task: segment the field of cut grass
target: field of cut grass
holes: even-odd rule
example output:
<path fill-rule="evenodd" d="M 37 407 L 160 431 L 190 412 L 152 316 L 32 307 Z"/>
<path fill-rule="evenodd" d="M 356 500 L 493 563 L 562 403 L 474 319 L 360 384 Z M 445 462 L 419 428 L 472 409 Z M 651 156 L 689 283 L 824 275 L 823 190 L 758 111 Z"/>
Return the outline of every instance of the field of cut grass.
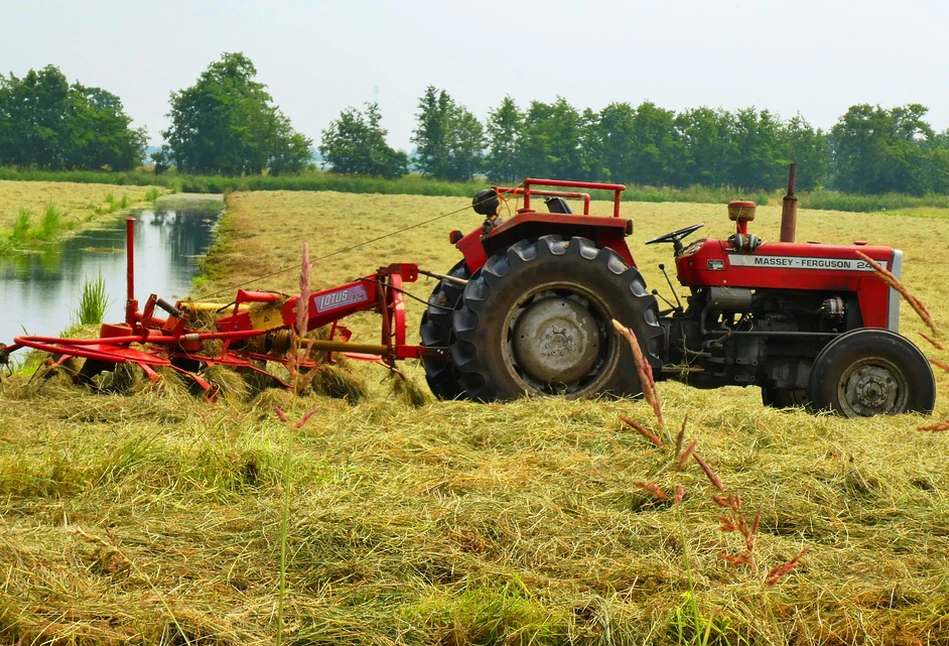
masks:
<path fill-rule="evenodd" d="M 693 460 L 679 471 L 671 447 L 658 448 L 618 419 L 626 415 L 664 437 L 647 402 L 534 400 L 492 405 L 431 401 L 413 404 L 379 366 L 354 366 L 346 378 L 366 382 L 368 395 L 357 401 L 311 394 L 297 399 L 273 389 L 251 397 L 235 386 L 218 404 L 201 403 L 172 380 L 156 388 L 139 382 L 130 395 L 92 396 L 51 378 L 4 377 L 0 389 L 0 635 L 8 643 L 319 644 L 949 644 L 949 435 L 914 430 L 920 424 L 949 418 L 949 380 L 941 373 L 936 415 L 854 420 L 762 409 L 757 388 L 699 391 L 673 382 L 658 385 L 669 435 L 681 428 L 722 483 L 722 493 Z M 250 286 L 295 292 L 299 275 L 292 271 L 259 281 L 253 278 L 299 263 L 302 241 L 310 243 L 314 287 L 330 286 L 401 259 L 443 272 L 459 258 L 446 236 L 450 228 L 469 230 L 481 222 L 461 198 L 275 192 L 232 194 L 198 296 L 250 280 Z M 949 220 L 801 211 L 798 239 L 843 242 L 861 239 L 904 249 L 904 281 L 948 328 Z M 704 220 L 707 236 L 725 236 L 732 230 L 723 205 L 624 204 L 637 225 L 630 245 L 650 285 L 669 295 L 656 263 L 672 264 L 669 247 L 642 246 L 649 237 Z M 752 562 L 732 566 L 721 556 L 749 552 L 741 533 L 722 531 L 743 518 L 749 527 L 760 509 Z M 766 239 L 777 239 L 779 206 L 761 208 L 751 229 Z M 457 209 L 440 221 L 321 260 L 330 253 Z M 360 341 L 375 341 L 379 323 L 367 315 L 351 323 Z M 772 567 L 786 564 L 807 547 L 807 553 L 773 586 L 762 585 Z M 662 501 L 638 483 L 657 486 L 670 496 L 681 486 L 682 504 Z M 280 422 L 272 407 L 285 409 L 291 422 L 316 411 L 299 430 Z M 915 339 L 922 326 L 904 307 L 903 332 Z M 711 500 L 741 493 L 737 514 Z M 422 281 L 409 289 L 424 299 L 435 284 Z M 413 331 L 424 305 L 408 303 Z M 423 383 L 418 367 L 407 368 L 415 385 Z"/>
<path fill-rule="evenodd" d="M 42 226 L 42 221 L 51 204 L 59 215 L 57 231 L 63 233 L 94 225 L 97 220 L 119 210 L 123 210 L 166 193 L 168 189 L 158 187 L 138 186 L 131 187 L 84 183 L 15 181 L 0 180 L 0 236 L 7 237 L 18 227 L 17 221 L 27 215 L 33 228 Z"/>

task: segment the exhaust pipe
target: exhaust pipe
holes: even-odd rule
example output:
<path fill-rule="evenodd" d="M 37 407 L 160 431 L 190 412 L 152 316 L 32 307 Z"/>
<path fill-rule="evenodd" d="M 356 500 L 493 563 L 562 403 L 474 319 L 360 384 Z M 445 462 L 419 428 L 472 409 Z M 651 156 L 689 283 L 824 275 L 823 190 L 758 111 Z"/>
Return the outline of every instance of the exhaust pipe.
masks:
<path fill-rule="evenodd" d="M 796 235 L 797 207 L 798 199 L 795 194 L 796 170 L 796 163 L 790 163 L 789 176 L 787 192 L 783 199 L 783 203 L 780 238 L 780 242 L 794 242 Z"/>

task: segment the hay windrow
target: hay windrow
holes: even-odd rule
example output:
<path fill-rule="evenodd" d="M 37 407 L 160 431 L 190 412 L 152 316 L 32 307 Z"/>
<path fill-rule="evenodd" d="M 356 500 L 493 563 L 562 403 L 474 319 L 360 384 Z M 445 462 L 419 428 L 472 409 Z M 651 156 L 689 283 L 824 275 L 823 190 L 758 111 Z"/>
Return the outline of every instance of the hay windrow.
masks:
<path fill-rule="evenodd" d="M 449 401 L 413 406 L 395 394 L 382 367 L 348 362 L 334 369 L 364 383 L 358 399 L 266 389 L 208 404 L 165 378 L 165 385 L 129 394 L 92 394 L 54 378 L 36 392 L 23 392 L 29 374 L 0 380 L 0 636 L 11 643 L 186 643 L 236 644 L 274 643 L 281 524 L 287 524 L 285 635 L 293 643 L 531 643 L 666 644 L 709 632 L 723 643 L 786 644 L 945 643 L 949 628 L 949 474 L 945 468 L 949 434 L 917 432 L 915 426 L 949 418 L 949 374 L 939 370 L 936 415 L 854 420 L 761 408 L 758 390 L 730 388 L 704 392 L 671 382 L 658 383 L 667 428 L 678 430 L 688 415 L 682 451 L 691 443 L 731 493 L 739 490 L 749 520 L 761 509 L 754 550 L 760 573 L 727 564 L 718 554 L 735 552 L 737 535 L 720 532 L 713 486 L 693 459 L 681 470 L 658 467 L 658 448 L 620 421 L 621 414 L 648 427 L 654 413 L 646 401 L 530 399 L 501 405 Z M 381 231 L 394 214 L 406 222 L 461 205 L 446 198 L 276 194 L 233 195 L 229 226 L 245 235 L 228 243 L 268 268 L 298 259 L 300 227 L 321 231 L 311 238 L 314 258 L 362 231 Z M 904 281 L 930 306 L 935 321 L 949 321 L 949 305 L 935 296 L 949 266 L 949 250 L 929 243 L 949 235 L 949 223 L 927 219 L 928 235 L 913 235 L 910 227 L 875 234 L 869 216 L 835 218 L 800 212 L 801 240 L 843 235 L 893 243 L 905 249 Z M 638 224 L 633 250 L 647 275 L 664 256 L 636 241 L 725 211 L 699 205 L 631 205 Z M 335 263 L 316 262 L 314 278 L 333 285 L 396 258 L 378 248 Z M 434 242 L 418 251 L 422 263 L 442 270 L 452 264 L 454 248 Z M 771 588 L 761 584 L 770 567 L 789 563 L 805 546 L 811 549 Z M 366 315 L 350 322 L 359 340 L 378 339 L 378 320 Z M 653 483 L 669 496 L 681 485 L 682 504 L 659 503 L 635 482 Z M 274 406 L 294 421 L 315 410 L 305 426 L 290 429 L 275 417 Z M 905 334 L 925 329 L 904 312 Z M 417 384 L 425 377 L 409 362 L 405 374 Z M 424 298 L 433 284 L 408 286 Z M 471 228 L 470 217 L 444 227 Z M 755 225 L 771 227 L 763 208 Z M 235 260 L 225 251 L 210 262 Z M 280 515 L 288 491 L 289 515 Z"/>

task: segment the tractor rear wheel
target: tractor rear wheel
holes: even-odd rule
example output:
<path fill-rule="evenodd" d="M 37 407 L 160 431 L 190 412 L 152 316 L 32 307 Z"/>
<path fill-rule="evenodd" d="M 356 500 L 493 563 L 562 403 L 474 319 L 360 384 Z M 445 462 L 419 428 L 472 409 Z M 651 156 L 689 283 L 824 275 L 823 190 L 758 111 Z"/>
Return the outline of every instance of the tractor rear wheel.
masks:
<path fill-rule="evenodd" d="M 889 330 L 874 328 L 861 328 L 846 333 L 834 339 L 818 355 L 811 370 L 807 393 L 811 408 L 818 410 L 830 410 L 850 418 L 910 412 L 931 414 L 935 403 L 935 383 L 932 370 L 927 359 L 915 345 L 904 337 Z"/>
<path fill-rule="evenodd" d="M 454 340 L 454 334 L 452 330 L 452 319 L 454 312 L 460 305 L 465 286 L 442 278 L 428 299 L 429 306 L 423 314 L 420 330 L 421 343 L 422 347 L 441 347 L 448 348 Z M 432 393 L 439 399 L 457 399 L 463 396 L 463 391 L 459 384 L 459 377 L 457 369 L 451 361 L 432 357 L 423 357 L 421 362 L 425 372 L 427 382 Z M 471 275 L 466 263 L 463 259 L 448 271 L 449 276 L 467 280 Z"/>
<path fill-rule="evenodd" d="M 663 333 L 658 323 L 658 309 L 655 297 L 649 294 L 638 270 L 628 266 L 611 249 L 599 248 L 587 238 L 574 237 L 568 242 L 550 234 L 535 241 L 523 240 L 494 256 L 470 280 L 464 292 L 463 305 L 454 315 L 452 357 L 460 376 L 460 384 L 468 398 L 483 401 L 515 399 L 526 394 L 563 395 L 571 399 L 603 394 L 638 395 L 643 391 L 629 345 L 612 327 L 613 318 L 634 330 L 646 357 L 654 367 L 659 365 L 658 351 Z"/>

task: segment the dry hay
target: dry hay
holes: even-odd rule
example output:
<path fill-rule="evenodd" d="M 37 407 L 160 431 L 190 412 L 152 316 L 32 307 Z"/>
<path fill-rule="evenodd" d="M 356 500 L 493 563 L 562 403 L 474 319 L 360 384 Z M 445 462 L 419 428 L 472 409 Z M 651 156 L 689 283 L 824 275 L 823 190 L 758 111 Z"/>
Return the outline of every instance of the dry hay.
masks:
<path fill-rule="evenodd" d="M 351 404 L 356 404 L 366 398 L 369 392 L 368 387 L 364 379 L 353 371 L 347 360 L 341 359 L 332 364 L 326 363 L 314 369 L 309 377 L 309 384 L 307 392 L 345 400 Z"/>
<path fill-rule="evenodd" d="M 286 596 L 283 615 L 286 641 L 295 643 L 626 644 L 699 642 L 706 632 L 721 643 L 787 644 L 946 643 L 949 639 L 949 474 L 945 469 L 948 435 L 913 430 L 930 419 L 917 416 L 855 420 L 762 408 L 757 390 L 730 388 L 702 392 L 670 381 L 657 385 L 666 425 L 673 436 L 688 415 L 685 434 L 729 492 L 740 492 L 748 519 L 761 509 L 753 566 L 728 564 L 719 554 L 738 554 L 743 537 L 720 529 L 722 512 L 709 496 L 721 494 L 694 460 L 679 471 L 668 453 L 619 420 L 622 414 L 663 439 L 647 401 L 528 399 L 506 404 L 438 402 L 416 408 L 396 396 L 381 367 L 354 363 L 344 368 L 367 385 L 359 402 L 269 389 L 247 400 L 208 404 L 171 388 L 147 389 L 135 397 L 92 394 L 51 384 L 25 401 L 11 396 L 27 376 L 8 377 L 0 385 L 0 493 L 10 511 L 0 516 L 0 560 L 3 570 L 0 633 L 5 641 L 105 644 L 148 642 L 235 644 L 274 642 L 279 594 L 281 527 L 286 520 Z M 936 321 L 949 321 L 949 305 L 931 295 L 945 279 L 949 250 L 928 246 L 930 237 L 947 238 L 949 223 L 928 219 L 929 233 L 911 241 L 911 225 L 892 229 L 906 255 L 905 281 L 930 306 Z M 370 208 L 372 198 L 274 195 L 287 218 L 325 217 L 331 233 L 336 222 L 319 208 L 328 201 L 342 214 Z M 688 224 L 696 213 L 672 220 L 673 207 L 638 206 L 638 238 Z M 806 545 L 811 549 L 774 587 L 761 585 L 772 566 L 788 562 Z M 235 218 L 247 217 L 270 196 L 237 196 Z M 636 481 L 683 493 L 681 505 L 662 502 Z M 856 220 L 815 223 L 802 211 L 802 230 L 856 226 Z M 367 317 L 352 324 L 363 339 L 378 335 L 377 320 Z M 405 221 L 430 210 L 426 199 L 406 200 Z M 272 213 L 262 219 L 261 244 L 280 233 Z M 317 277 L 335 282 L 337 269 L 317 265 Z M 934 420 L 949 418 L 947 401 L 940 397 Z M 922 326 L 906 316 L 902 325 L 911 336 Z M 947 374 L 938 370 L 939 393 L 947 393 Z M 406 373 L 418 383 L 420 372 L 410 365 Z M 429 259 L 447 268 L 450 257 Z"/>
<path fill-rule="evenodd" d="M 21 208 L 31 213 L 34 225 L 39 222 L 46 207 L 51 203 L 63 213 L 63 225 L 74 233 L 96 221 L 116 217 L 110 211 L 110 205 L 105 199 L 110 193 L 116 203 L 126 198 L 130 207 L 143 202 L 148 191 L 153 190 L 161 194 L 166 193 L 168 188 L 139 186 L 132 187 L 107 184 L 93 184 L 62 182 L 18 181 L 0 180 L 0 231 L 11 230 Z"/>

